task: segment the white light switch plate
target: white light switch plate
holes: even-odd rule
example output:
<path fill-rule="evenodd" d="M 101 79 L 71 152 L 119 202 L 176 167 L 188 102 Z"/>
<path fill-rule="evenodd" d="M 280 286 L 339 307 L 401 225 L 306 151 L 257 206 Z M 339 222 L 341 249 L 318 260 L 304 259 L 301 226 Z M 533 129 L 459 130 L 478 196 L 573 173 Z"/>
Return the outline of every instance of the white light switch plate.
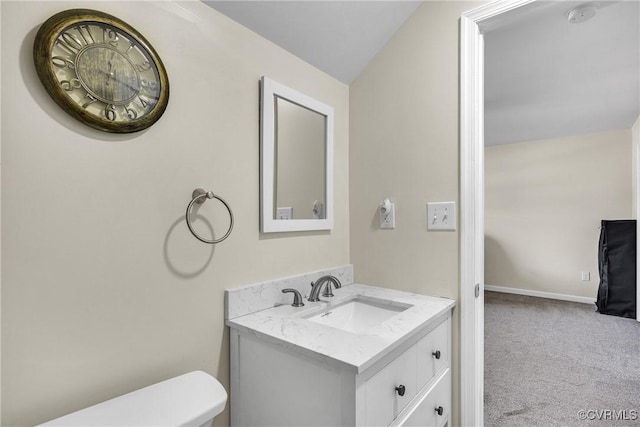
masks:
<path fill-rule="evenodd" d="M 277 210 L 277 215 L 276 219 L 279 220 L 288 220 L 292 219 L 293 215 L 293 208 L 291 207 L 278 207 Z"/>
<path fill-rule="evenodd" d="M 427 226 L 428 230 L 447 230 L 451 231 L 456 230 L 456 215 L 455 202 L 434 202 L 432 203 L 427 203 Z"/>

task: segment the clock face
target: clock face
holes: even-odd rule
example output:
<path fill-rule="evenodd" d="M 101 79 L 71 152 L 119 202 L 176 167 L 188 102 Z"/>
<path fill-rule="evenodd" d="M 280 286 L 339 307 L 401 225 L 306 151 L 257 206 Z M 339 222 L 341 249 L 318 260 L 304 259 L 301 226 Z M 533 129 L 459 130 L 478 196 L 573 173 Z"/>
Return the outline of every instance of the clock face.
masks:
<path fill-rule="evenodd" d="M 45 22 L 39 31 L 34 44 L 34 59 L 36 70 L 48 93 L 63 109 L 89 126 L 109 132 L 134 132 L 147 128 L 157 121 L 165 110 L 168 99 L 168 81 L 164 67 L 155 51 L 139 33 L 122 21 L 112 16 L 96 11 L 75 9 L 59 13 Z"/>

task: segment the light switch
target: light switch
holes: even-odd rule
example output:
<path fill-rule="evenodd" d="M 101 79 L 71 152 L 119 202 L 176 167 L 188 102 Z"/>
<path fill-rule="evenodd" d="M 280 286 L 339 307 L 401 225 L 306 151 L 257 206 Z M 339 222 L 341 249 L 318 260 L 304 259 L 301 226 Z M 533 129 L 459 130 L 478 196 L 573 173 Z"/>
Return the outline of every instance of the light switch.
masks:
<path fill-rule="evenodd" d="M 427 226 L 428 230 L 447 230 L 451 231 L 456 230 L 456 217 L 455 202 L 434 202 L 432 203 L 427 203 Z"/>
<path fill-rule="evenodd" d="M 278 207 L 276 212 L 277 216 L 276 219 L 279 220 L 288 220 L 292 219 L 293 215 L 293 208 L 291 207 Z"/>

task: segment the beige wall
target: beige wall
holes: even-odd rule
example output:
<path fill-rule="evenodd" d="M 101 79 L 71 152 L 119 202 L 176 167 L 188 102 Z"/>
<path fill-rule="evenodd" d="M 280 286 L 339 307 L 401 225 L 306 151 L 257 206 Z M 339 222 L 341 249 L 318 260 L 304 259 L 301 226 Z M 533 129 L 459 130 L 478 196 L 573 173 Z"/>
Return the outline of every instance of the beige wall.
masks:
<path fill-rule="evenodd" d="M 2 13 L 2 275 L 2 426 L 30 426 L 131 390 L 193 369 L 202 369 L 219 378 L 228 391 L 229 384 L 228 335 L 223 320 L 223 289 L 255 282 L 349 263 L 348 132 L 348 87 L 200 3 L 138 2 L 2 2 Z M 140 30 L 161 54 L 171 81 L 171 96 L 166 114 L 149 131 L 128 135 L 112 135 L 90 129 L 64 114 L 47 96 L 35 74 L 31 60 L 32 41 L 39 24 L 57 11 L 79 6 L 92 7 L 116 15 Z M 335 108 L 335 227 L 331 232 L 293 233 L 264 236 L 259 233 L 259 79 L 264 74 Z M 215 191 L 229 202 L 237 220 L 232 235 L 216 247 L 202 244 L 189 234 L 183 216 L 193 189 L 199 186 Z M 199 211 L 220 236 L 226 229 L 224 213 L 210 200 Z M 228 424 L 227 412 L 216 421 L 219 426 Z M 220 212 L 221 221 L 211 219 Z"/>
<path fill-rule="evenodd" d="M 424 2 L 382 51 L 350 86 L 350 160 L 351 260 L 354 265 L 356 281 L 387 286 L 392 288 L 459 299 L 459 233 L 426 231 L 426 202 L 459 200 L 459 103 L 458 98 L 459 68 L 459 19 L 461 14 L 478 6 L 477 2 L 442 2 Z M 453 328 L 453 362 L 454 414 L 452 426 L 459 425 L 459 314 L 455 308 Z M 386 195 L 395 203 L 397 227 L 393 230 L 379 230 L 378 225 L 378 205 Z"/>
<path fill-rule="evenodd" d="M 631 130 L 620 130 L 601 133 L 488 147 L 485 151 L 485 284 L 584 297 L 596 298 L 598 282 L 597 250 L 601 219 L 629 219 L 632 213 L 631 162 Z M 581 271 L 590 271 L 591 281 L 581 281 Z"/>

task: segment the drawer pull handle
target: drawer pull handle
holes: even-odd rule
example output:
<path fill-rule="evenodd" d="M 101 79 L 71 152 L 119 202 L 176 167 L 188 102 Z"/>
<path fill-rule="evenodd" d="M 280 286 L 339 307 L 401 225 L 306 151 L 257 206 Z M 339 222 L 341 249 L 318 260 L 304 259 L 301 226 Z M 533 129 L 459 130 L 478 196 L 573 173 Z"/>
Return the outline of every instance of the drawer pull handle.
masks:
<path fill-rule="evenodd" d="M 431 354 L 435 357 L 435 358 L 439 360 L 441 356 L 441 352 L 438 350 L 437 350 Z"/>
<path fill-rule="evenodd" d="M 442 416 L 444 411 L 443 407 L 441 406 L 437 407 L 436 406 L 435 410 L 439 416 Z"/>
<path fill-rule="evenodd" d="M 395 389 L 399 396 L 404 396 L 406 391 L 406 387 L 403 385 L 401 385 L 395 388 Z"/>

